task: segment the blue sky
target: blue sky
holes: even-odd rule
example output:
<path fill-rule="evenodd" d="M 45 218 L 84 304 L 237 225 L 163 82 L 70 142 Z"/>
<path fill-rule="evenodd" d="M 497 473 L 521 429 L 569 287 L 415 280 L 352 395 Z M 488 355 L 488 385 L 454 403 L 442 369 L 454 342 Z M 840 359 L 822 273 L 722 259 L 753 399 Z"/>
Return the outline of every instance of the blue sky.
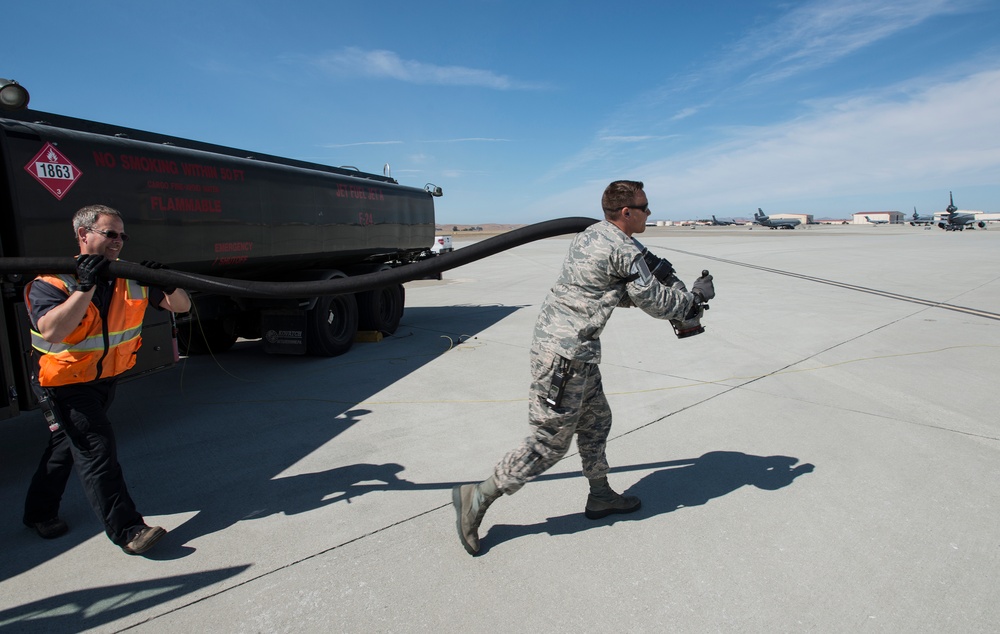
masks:
<path fill-rule="evenodd" d="M 35 109 L 268 153 L 381 173 L 386 162 L 399 182 L 418 187 L 430 182 L 445 189 L 436 209 L 439 223 L 527 223 L 567 216 L 600 217 L 600 194 L 611 179 L 644 180 L 654 220 L 749 216 L 760 206 L 768 213 L 805 212 L 821 217 L 846 217 L 857 211 L 892 210 L 927 213 L 945 208 L 949 190 L 960 208 L 1000 212 L 1000 3 L 993 0 L 891 0 L 640 2 L 477 0 L 458 2 L 221 1 L 14 2 L 4 10 L 5 34 L 0 40 L 0 74 L 26 85 Z"/>

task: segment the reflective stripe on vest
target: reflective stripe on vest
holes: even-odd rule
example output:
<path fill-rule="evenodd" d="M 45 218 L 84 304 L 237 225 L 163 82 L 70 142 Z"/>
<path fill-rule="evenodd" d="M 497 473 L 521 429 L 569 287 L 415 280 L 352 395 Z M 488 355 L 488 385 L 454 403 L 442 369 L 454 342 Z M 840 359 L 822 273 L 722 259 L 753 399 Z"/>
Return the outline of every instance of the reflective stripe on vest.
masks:
<path fill-rule="evenodd" d="M 78 343 L 72 344 L 47 342 L 38 332 L 31 330 L 32 347 L 46 354 L 54 354 L 69 351 L 80 353 L 104 351 L 104 338 L 102 333 L 88 337 Z M 139 337 L 141 333 L 141 325 L 124 331 L 114 332 L 109 332 L 109 340 L 108 345 L 110 349 Z"/>

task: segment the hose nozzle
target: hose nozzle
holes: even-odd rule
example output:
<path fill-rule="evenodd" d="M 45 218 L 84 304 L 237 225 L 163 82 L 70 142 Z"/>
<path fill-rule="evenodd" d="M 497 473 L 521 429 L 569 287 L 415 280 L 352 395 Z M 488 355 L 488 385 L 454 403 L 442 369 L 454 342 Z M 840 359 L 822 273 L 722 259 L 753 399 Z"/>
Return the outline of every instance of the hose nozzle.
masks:
<path fill-rule="evenodd" d="M 709 304 L 705 301 L 700 300 L 701 295 L 695 292 L 695 302 L 688 314 L 683 320 L 670 320 L 676 336 L 681 339 L 697 335 L 703 333 L 705 330 L 700 321 L 705 311 L 710 308 Z M 702 277 L 709 276 L 709 270 L 702 270 Z"/>

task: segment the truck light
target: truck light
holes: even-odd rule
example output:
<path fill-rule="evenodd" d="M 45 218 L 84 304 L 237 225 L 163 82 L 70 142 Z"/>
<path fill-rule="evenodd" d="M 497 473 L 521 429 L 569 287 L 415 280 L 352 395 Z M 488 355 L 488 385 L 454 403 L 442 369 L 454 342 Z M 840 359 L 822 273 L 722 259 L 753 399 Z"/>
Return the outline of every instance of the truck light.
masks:
<path fill-rule="evenodd" d="M 4 78 L 0 78 L 0 107 L 6 110 L 19 110 L 27 107 L 29 100 L 29 95 L 28 91 L 14 80 L 9 80 Z"/>

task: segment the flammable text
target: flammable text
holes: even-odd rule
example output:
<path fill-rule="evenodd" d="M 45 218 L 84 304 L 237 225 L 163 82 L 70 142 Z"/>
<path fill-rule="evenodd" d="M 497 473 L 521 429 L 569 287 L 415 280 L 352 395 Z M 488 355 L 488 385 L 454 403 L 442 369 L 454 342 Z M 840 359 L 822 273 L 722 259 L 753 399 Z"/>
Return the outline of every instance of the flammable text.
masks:
<path fill-rule="evenodd" d="M 221 201 L 217 199 L 202 199 L 192 198 L 170 197 L 150 196 L 150 209 L 154 211 L 171 211 L 190 212 L 213 213 L 222 213 Z"/>

